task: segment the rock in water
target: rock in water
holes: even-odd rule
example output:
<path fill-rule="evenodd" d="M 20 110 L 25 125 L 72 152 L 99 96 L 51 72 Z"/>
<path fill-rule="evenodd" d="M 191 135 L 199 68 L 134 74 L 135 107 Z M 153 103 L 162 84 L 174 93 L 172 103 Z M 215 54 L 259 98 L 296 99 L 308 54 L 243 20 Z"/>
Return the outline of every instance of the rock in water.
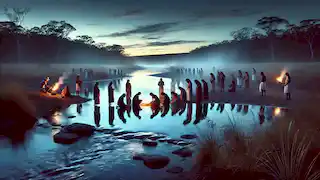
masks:
<path fill-rule="evenodd" d="M 154 147 L 157 146 L 158 143 L 154 141 L 148 140 L 144 140 L 143 143 L 144 146 Z"/>
<path fill-rule="evenodd" d="M 61 132 L 70 133 L 72 133 L 82 137 L 87 137 L 91 136 L 94 132 L 95 131 L 95 127 L 90 125 L 78 123 L 74 123 L 70 125 L 68 125 L 62 128 Z"/>
<path fill-rule="evenodd" d="M 53 137 L 55 143 L 64 144 L 72 144 L 79 140 L 81 137 L 76 134 L 63 132 L 58 132 L 60 133 L 55 134 Z"/>
<path fill-rule="evenodd" d="M 144 163 L 144 165 L 151 169 L 160 169 L 165 167 L 169 164 L 170 160 L 167 156 L 157 155 L 138 154 L 137 154 L 133 156 L 134 161 L 135 160 L 142 160 Z"/>
<path fill-rule="evenodd" d="M 169 173 L 174 173 L 175 174 L 183 172 L 183 168 L 178 166 L 174 166 L 174 167 L 169 168 L 165 171 Z"/>
<path fill-rule="evenodd" d="M 186 135 L 182 135 L 181 138 L 184 139 L 194 139 L 198 137 L 197 135 L 193 134 L 184 134 Z"/>
<path fill-rule="evenodd" d="M 190 148 L 186 147 L 179 149 L 172 152 L 172 153 L 181 157 L 191 157 L 193 153 L 193 152 Z"/>

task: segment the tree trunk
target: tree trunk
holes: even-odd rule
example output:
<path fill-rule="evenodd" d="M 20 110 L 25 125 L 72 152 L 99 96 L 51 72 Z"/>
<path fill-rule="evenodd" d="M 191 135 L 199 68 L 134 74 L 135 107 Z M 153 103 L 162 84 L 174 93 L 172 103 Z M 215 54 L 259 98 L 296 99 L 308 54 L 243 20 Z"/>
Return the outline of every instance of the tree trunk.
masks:
<path fill-rule="evenodd" d="M 314 59 L 314 55 L 313 44 L 312 42 L 308 42 L 309 46 L 310 54 L 310 59 L 313 60 Z"/>

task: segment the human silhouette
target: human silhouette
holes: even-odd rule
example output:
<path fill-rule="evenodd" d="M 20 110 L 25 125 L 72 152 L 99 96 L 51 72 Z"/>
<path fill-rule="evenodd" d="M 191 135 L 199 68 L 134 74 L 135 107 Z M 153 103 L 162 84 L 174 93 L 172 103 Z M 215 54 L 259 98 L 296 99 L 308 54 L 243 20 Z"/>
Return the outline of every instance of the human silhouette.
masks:
<path fill-rule="evenodd" d="M 151 108 L 155 109 L 160 108 L 160 100 L 155 94 L 151 93 L 150 94 L 151 98 L 152 96 Z"/>
<path fill-rule="evenodd" d="M 236 92 L 236 83 L 233 79 L 231 83 L 229 86 L 228 92 Z"/>
<path fill-rule="evenodd" d="M 126 95 L 127 99 L 131 99 L 131 92 L 132 88 L 131 85 L 130 80 L 127 80 L 126 85 L 126 90 L 125 88 L 126 92 Z"/>
<path fill-rule="evenodd" d="M 108 98 L 109 104 L 113 103 L 114 101 L 114 93 L 113 82 L 110 82 L 108 86 Z"/>
<path fill-rule="evenodd" d="M 221 103 L 219 105 L 218 103 L 217 111 L 220 111 L 221 114 L 224 110 L 225 104 Z"/>
<path fill-rule="evenodd" d="M 94 95 L 94 104 L 100 104 L 100 95 L 99 82 L 96 82 L 94 86 L 93 97 Z"/>
<path fill-rule="evenodd" d="M 216 79 L 213 73 L 210 73 L 210 78 L 211 88 L 211 92 L 214 93 L 215 91 L 215 85 L 216 81 L 215 83 Z"/>
<path fill-rule="evenodd" d="M 242 109 L 242 105 L 238 104 L 237 107 L 237 111 L 238 113 L 241 112 Z"/>
<path fill-rule="evenodd" d="M 189 124 L 192 120 L 192 103 L 187 103 L 187 115 L 186 120 L 182 123 L 185 125 Z"/>
<path fill-rule="evenodd" d="M 165 117 L 168 113 L 170 108 L 170 106 L 162 106 L 162 112 L 161 117 Z"/>
<path fill-rule="evenodd" d="M 163 98 L 163 106 L 169 107 L 170 105 L 170 99 L 168 95 L 166 93 L 162 92 L 161 95 Z"/>
<path fill-rule="evenodd" d="M 141 92 L 139 92 L 135 95 L 134 96 L 132 102 L 132 106 L 133 112 L 136 117 L 138 117 L 138 119 L 141 119 L 141 116 L 139 114 L 142 109 L 141 109 L 140 105 L 142 101 L 142 100 L 139 99 L 139 97 L 141 94 Z"/>
<path fill-rule="evenodd" d="M 185 89 L 181 87 L 179 87 L 180 93 L 180 101 L 185 103 L 186 101 L 187 94 Z"/>
<path fill-rule="evenodd" d="M 264 110 L 265 112 L 265 107 L 264 106 L 260 106 L 259 114 L 259 118 L 260 124 L 261 125 L 264 123 L 265 119 Z"/>
<path fill-rule="evenodd" d="M 250 86 L 250 80 L 249 73 L 247 72 L 245 72 L 244 81 L 245 87 L 247 90 Z"/>
<path fill-rule="evenodd" d="M 215 104 L 216 103 L 212 102 L 210 104 L 210 110 L 212 110 L 214 108 Z"/>
<path fill-rule="evenodd" d="M 203 104 L 203 110 L 202 108 L 203 112 L 202 114 L 203 118 L 206 118 L 208 113 L 208 103 L 204 103 L 206 104 Z"/>
<path fill-rule="evenodd" d="M 284 87 L 284 93 L 286 96 L 286 100 L 291 100 L 291 94 L 290 90 L 289 85 L 291 82 L 291 77 L 289 73 L 287 72 L 286 71 L 283 85 Z"/>
<path fill-rule="evenodd" d="M 126 95 L 124 92 L 119 98 L 117 102 L 117 104 L 118 108 L 122 109 L 126 109 L 126 104 L 124 103 L 124 99 L 126 96 Z"/>
<path fill-rule="evenodd" d="M 192 102 L 192 94 L 193 96 L 192 89 L 192 83 L 190 79 L 186 79 L 187 85 L 186 93 L 187 95 L 187 102 Z"/>
<path fill-rule="evenodd" d="M 180 116 L 185 112 L 186 108 L 186 102 L 181 102 L 180 107 L 179 116 Z"/>
<path fill-rule="evenodd" d="M 200 104 L 202 101 L 202 89 L 201 84 L 198 80 L 194 80 L 194 81 L 196 85 L 196 104 Z"/>
<path fill-rule="evenodd" d="M 152 119 L 159 114 L 160 110 L 160 106 L 158 107 L 153 107 L 155 108 L 154 110 L 151 106 L 152 113 L 150 117 L 150 119 Z"/>
<path fill-rule="evenodd" d="M 115 114 L 115 110 L 114 106 L 109 106 L 109 125 L 113 127 L 114 125 Z"/>
<path fill-rule="evenodd" d="M 208 101 L 209 100 L 209 96 L 208 83 L 204 80 L 202 78 L 201 82 L 202 80 L 203 88 L 203 100 Z"/>
<path fill-rule="evenodd" d="M 132 108 L 131 103 L 132 105 L 131 100 L 132 99 L 126 98 L 127 104 L 126 103 L 127 114 L 130 119 L 131 115 L 130 116 Z"/>
<path fill-rule="evenodd" d="M 202 105 L 203 104 L 198 103 L 200 104 L 196 103 L 196 117 L 194 123 L 194 124 L 198 124 L 203 118 Z"/>
<path fill-rule="evenodd" d="M 100 122 L 101 118 L 100 111 L 100 107 L 95 105 L 94 108 L 94 119 L 96 127 L 100 127 Z"/>
<path fill-rule="evenodd" d="M 176 114 L 179 110 L 179 98 L 177 93 L 173 92 L 171 92 L 171 95 L 172 99 L 170 105 L 171 103 L 171 106 L 172 116 Z"/>
<path fill-rule="evenodd" d="M 241 70 L 238 70 L 237 83 L 238 88 L 242 88 L 243 84 L 243 75 Z"/>
<path fill-rule="evenodd" d="M 261 80 L 259 86 L 259 90 L 261 94 L 261 96 L 266 96 L 266 85 L 267 87 L 266 81 L 266 77 L 263 71 L 262 73 L 261 71 L 260 76 L 261 74 Z"/>
<path fill-rule="evenodd" d="M 243 108 L 243 115 L 246 115 L 248 113 L 249 107 L 248 105 L 244 105 Z"/>
<path fill-rule="evenodd" d="M 125 125 L 127 121 L 126 120 L 124 116 L 124 114 L 126 110 L 126 108 L 118 108 L 117 111 L 119 119 L 120 119 Z"/>
<path fill-rule="evenodd" d="M 225 79 L 226 77 L 224 73 L 223 72 L 219 72 L 220 74 L 219 78 L 220 80 L 220 91 L 223 92 L 224 92 L 225 88 Z"/>
<path fill-rule="evenodd" d="M 77 104 L 77 112 L 80 116 L 82 112 L 82 104 Z"/>
<path fill-rule="evenodd" d="M 230 104 L 231 108 L 231 111 L 233 111 L 235 107 L 235 104 Z"/>

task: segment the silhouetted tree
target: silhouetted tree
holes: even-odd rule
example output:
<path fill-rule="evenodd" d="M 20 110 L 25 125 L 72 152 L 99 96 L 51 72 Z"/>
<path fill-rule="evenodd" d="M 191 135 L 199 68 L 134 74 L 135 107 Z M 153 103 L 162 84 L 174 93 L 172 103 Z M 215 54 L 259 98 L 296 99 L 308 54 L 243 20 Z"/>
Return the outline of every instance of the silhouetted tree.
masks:
<path fill-rule="evenodd" d="M 124 54 L 124 50 L 125 50 L 123 46 L 115 44 L 114 45 L 108 46 L 106 46 L 107 51 L 112 52 L 121 53 L 119 54 Z"/>
<path fill-rule="evenodd" d="M 5 7 L 4 9 L 4 13 L 7 17 L 7 18 L 18 26 L 23 27 L 21 26 L 26 15 L 26 14 L 30 12 L 30 9 L 28 8 L 12 8 L 10 12 L 9 8 Z M 20 46 L 19 36 L 16 36 L 17 52 L 17 61 L 20 62 L 20 53 L 21 49 Z M 17 31 L 14 33 L 25 32 L 23 31 Z"/>
<path fill-rule="evenodd" d="M 232 30 L 231 35 L 235 40 L 239 41 L 244 40 L 255 39 L 261 37 L 259 36 L 263 36 L 255 29 L 250 27 L 245 27 L 238 30 L 234 31 L 233 32 Z"/>
<path fill-rule="evenodd" d="M 298 27 L 298 31 L 303 32 L 299 34 L 302 34 L 304 38 L 307 42 L 309 46 L 310 54 L 310 59 L 314 59 L 314 41 L 316 37 L 320 35 L 320 19 L 306 19 L 308 20 L 303 20 L 301 21 L 299 26 Z"/>
<path fill-rule="evenodd" d="M 279 17 L 275 17 L 271 16 L 273 17 L 264 17 L 258 20 L 257 24 L 255 25 L 259 28 L 265 31 L 267 35 L 270 39 L 270 43 L 271 55 L 273 61 L 275 58 L 274 49 L 273 40 L 276 36 L 279 31 L 279 27 L 282 25 L 286 25 L 289 24 L 288 20 Z"/>
<path fill-rule="evenodd" d="M 80 35 L 82 36 L 77 36 L 76 39 L 76 41 L 91 45 L 95 43 L 95 42 L 92 37 L 91 37 L 87 35 Z"/>
<path fill-rule="evenodd" d="M 76 28 L 70 24 L 65 21 L 57 21 L 51 20 L 53 21 L 50 21 L 46 24 L 41 26 L 40 28 L 41 32 L 42 32 L 47 35 L 52 35 L 57 37 L 66 38 L 68 37 L 70 33 L 76 30 Z"/>

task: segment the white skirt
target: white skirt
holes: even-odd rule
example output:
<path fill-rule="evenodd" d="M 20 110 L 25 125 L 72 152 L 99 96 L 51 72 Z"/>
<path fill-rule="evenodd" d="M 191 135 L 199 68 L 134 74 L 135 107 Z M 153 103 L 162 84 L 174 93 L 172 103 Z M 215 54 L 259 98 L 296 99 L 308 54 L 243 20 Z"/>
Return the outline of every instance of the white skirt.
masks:
<path fill-rule="evenodd" d="M 285 85 L 284 88 L 284 92 L 285 94 L 289 93 L 289 85 Z"/>
<path fill-rule="evenodd" d="M 259 87 L 259 91 L 262 92 L 262 90 L 266 90 L 266 82 L 260 82 Z"/>
<path fill-rule="evenodd" d="M 256 81 L 256 75 L 253 74 L 252 77 L 252 81 Z"/>
<path fill-rule="evenodd" d="M 242 86 L 242 83 L 243 79 L 239 77 L 237 77 L 237 84 L 238 86 Z"/>

